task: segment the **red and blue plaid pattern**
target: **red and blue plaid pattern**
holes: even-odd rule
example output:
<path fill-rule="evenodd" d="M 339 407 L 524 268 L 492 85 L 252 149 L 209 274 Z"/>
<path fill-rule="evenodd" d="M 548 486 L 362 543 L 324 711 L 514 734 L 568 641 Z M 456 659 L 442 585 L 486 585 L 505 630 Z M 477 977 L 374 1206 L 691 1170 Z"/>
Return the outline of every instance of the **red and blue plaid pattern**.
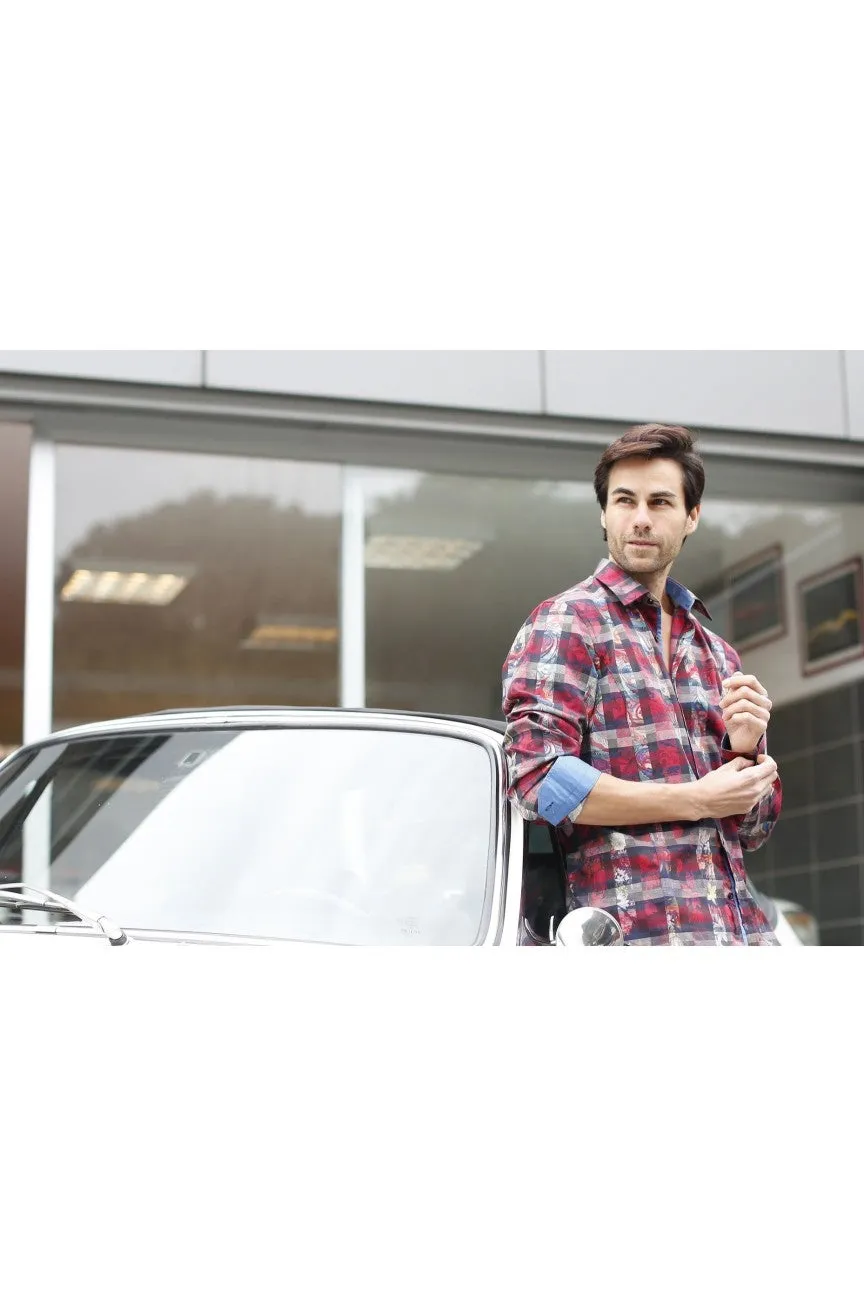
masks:
<path fill-rule="evenodd" d="M 670 580 L 667 588 L 676 605 L 673 617 L 671 671 L 667 673 L 658 641 L 660 609 L 646 589 L 608 559 L 588 579 L 538 606 L 519 632 L 504 665 L 504 708 L 511 798 L 525 817 L 538 820 L 538 787 L 559 755 L 578 756 L 595 770 L 626 780 L 680 782 L 697 779 L 722 764 L 725 732 L 720 706 L 721 682 L 741 666 L 736 651 L 692 616 L 692 607 L 707 612 L 690 593 Z M 734 945 L 774 945 L 778 942 L 750 890 L 741 852 L 757 849 L 769 836 L 781 809 L 780 779 L 748 815 L 714 821 L 659 823 L 622 827 L 595 827 L 566 816 L 556 828 L 566 860 L 571 905 L 595 905 L 610 910 L 621 923 L 627 944 Z"/>

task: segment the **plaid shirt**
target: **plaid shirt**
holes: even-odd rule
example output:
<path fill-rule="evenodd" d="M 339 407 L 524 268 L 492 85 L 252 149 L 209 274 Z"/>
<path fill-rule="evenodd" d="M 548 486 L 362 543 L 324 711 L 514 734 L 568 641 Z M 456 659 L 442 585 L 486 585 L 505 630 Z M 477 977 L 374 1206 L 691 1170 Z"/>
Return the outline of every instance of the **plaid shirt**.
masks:
<path fill-rule="evenodd" d="M 525 818 L 543 819 L 537 803 L 546 779 L 559 757 L 572 758 L 560 763 L 553 780 L 560 787 L 566 766 L 576 770 L 590 768 L 582 796 L 602 772 L 629 781 L 684 782 L 698 779 L 730 757 L 720 705 L 721 682 L 741 666 L 736 651 L 692 616 L 693 608 L 709 615 L 699 599 L 671 579 L 666 588 L 674 604 L 670 672 L 663 661 L 660 605 L 612 560 L 601 561 L 593 576 L 538 607 L 519 632 L 504 666 L 505 745 L 510 775 L 510 796 Z M 556 824 L 566 862 L 570 905 L 595 905 L 611 911 L 621 924 L 627 944 L 726 945 L 772 945 L 779 944 L 749 888 L 741 851 L 757 849 L 768 837 L 780 813 L 780 780 L 745 817 L 604 827 L 579 824 L 577 805 Z"/>

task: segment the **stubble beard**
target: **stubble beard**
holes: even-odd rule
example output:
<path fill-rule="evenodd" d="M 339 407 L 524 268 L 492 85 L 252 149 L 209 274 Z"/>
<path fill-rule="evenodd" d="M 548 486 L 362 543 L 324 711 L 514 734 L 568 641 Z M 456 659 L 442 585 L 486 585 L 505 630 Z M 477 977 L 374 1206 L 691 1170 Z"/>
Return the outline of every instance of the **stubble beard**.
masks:
<path fill-rule="evenodd" d="M 640 583 L 642 577 L 653 575 L 671 567 L 677 557 L 684 538 L 676 547 L 669 544 L 639 550 L 628 548 L 624 542 L 609 541 L 610 555 L 620 568 Z"/>

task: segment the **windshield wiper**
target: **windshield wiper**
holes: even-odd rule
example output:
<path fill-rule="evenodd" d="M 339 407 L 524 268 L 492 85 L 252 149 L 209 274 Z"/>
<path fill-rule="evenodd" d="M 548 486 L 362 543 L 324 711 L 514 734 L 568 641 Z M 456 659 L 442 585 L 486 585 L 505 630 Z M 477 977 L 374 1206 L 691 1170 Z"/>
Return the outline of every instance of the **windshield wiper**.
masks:
<path fill-rule="evenodd" d="M 22 883 L 6 883 L 0 889 L 0 907 L 26 908 L 54 913 L 65 913 L 78 919 L 84 924 L 99 931 L 106 936 L 111 945 L 124 945 L 130 940 L 127 934 L 115 923 L 106 917 L 81 908 L 68 898 L 48 890 Z M 23 894 L 19 892 L 33 893 L 33 896 Z"/>

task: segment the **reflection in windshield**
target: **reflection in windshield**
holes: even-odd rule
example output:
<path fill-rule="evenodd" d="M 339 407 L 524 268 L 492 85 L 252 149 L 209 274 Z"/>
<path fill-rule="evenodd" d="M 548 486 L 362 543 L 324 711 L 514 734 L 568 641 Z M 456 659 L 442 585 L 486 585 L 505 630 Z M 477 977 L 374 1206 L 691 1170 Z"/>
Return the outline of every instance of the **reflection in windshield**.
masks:
<path fill-rule="evenodd" d="M 121 926 L 240 934 L 353 944 L 471 944 L 482 934 L 490 877 L 495 798 L 494 771 L 488 751 L 476 742 L 435 735 L 367 729 L 287 729 L 173 731 L 72 742 L 49 748 L 0 793 L 0 868 L 5 876 L 41 881 L 85 907 L 110 914 Z M 22 810 L 37 820 L 41 809 L 51 830 L 28 836 Z"/>

